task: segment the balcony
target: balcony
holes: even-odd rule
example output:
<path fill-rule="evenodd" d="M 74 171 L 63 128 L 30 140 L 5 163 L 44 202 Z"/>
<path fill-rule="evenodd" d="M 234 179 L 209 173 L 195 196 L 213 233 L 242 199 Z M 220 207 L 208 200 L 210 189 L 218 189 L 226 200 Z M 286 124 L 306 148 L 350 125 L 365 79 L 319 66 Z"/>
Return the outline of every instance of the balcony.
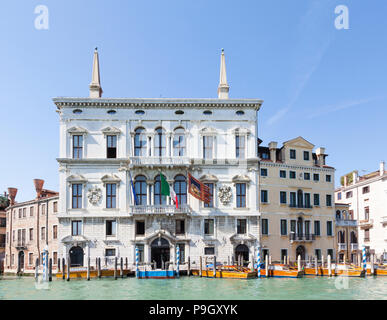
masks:
<path fill-rule="evenodd" d="M 360 220 L 359 223 L 360 228 L 364 229 L 368 229 L 373 227 L 373 219 L 368 219 L 370 220 Z"/>
<path fill-rule="evenodd" d="M 347 244 L 345 243 L 338 243 L 338 251 L 346 251 L 347 249 Z"/>
<path fill-rule="evenodd" d="M 137 156 L 135 157 L 130 157 L 130 161 L 133 166 L 184 166 L 189 166 L 190 164 L 190 159 L 187 157 L 153 157 L 141 156 Z"/>
<path fill-rule="evenodd" d="M 292 243 L 293 241 L 300 242 L 309 242 L 315 240 L 315 235 L 313 234 L 300 234 L 292 233 L 289 235 L 289 239 Z"/>
<path fill-rule="evenodd" d="M 351 243 L 351 251 L 357 251 L 358 249 L 358 244 L 356 243 Z"/>
<path fill-rule="evenodd" d="M 357 225 L 358 225 L 356 220 L 341 219 L 337 219 L 336 222 L 336 226 L 339 227 L 357 227 Z"/>
<path fill-rule="evenodd" d="M 16 248 L 20 250 L 23 250 L 27 248 L 27 242 L 24 240 L 18 240 L 15 245 Z"/>
<path fill-rule="evenodd" d="M 310 205 L 304 205 L 290 204 L 289 207 L 292 208 L 308 209 L 312 209 L 312 206 Z"/>
<path fill-rule="evenodd" d="M 190 206 L 188 205 L 181 205 L 178 209 L 173 205 L 139 205 L 137 206 L 130 206 L 130 214 L 133 215 L 166 215 L 183 214 L 187 214 L 187 215 L 191 214 L 192 210 Z"/>

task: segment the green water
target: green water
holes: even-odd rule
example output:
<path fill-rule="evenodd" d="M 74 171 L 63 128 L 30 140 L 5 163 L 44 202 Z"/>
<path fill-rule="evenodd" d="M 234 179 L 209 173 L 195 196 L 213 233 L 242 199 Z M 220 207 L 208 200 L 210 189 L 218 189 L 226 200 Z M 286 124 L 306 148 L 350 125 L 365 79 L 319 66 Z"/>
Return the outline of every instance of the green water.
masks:
<path fill-rule="evenodd" d="M 387 277 L 369 277 L 365 279 L 359 278 L 339 278 L 317 277 L 297 279 L 282 279 L 278 278 L 242 280 L 232 279 L 219 279 L 188 277 L 166 280 L 128 278 L 115 280 L 112 278 L 84 280 L 73 280 L 69 282 L 55 279 L 49 283 L 48 289 L 41 289 L 41 285 L 36 286 L 34 278 L 26 277 L 22 278 L 10 277 L 2 277 L 0 281 L 0 300 L 11 299 L 77 299 L 81 300 L 88 299 L 132 299 L 183 300 L 188 299 L 192 300 L 203 299 L 207 300 L 228 299 L 331 299 L 335 300 L 342 299 L 387 299 Z"/>

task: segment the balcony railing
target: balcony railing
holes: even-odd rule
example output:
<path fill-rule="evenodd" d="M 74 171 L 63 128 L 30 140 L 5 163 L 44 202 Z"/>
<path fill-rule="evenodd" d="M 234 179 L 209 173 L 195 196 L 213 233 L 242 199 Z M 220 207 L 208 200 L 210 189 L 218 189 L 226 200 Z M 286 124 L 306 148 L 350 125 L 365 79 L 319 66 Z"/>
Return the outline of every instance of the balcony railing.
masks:
<path fill-rule="evenodd" d="M 137 157 L 132 157 L 130 158 L 131 164 L 136 166 L 149 165 L 163 165 L 185 166 L 190 164 L 190 159 L 187 157 L 159 157 L 139 156 L 135 156 Z"/>
<path fill-rule="evenodd" d="M 358 225 L 356 220 L 342 219 L 337 219 L 336 222 L 336 226 L 341 227 L 357 227 L 357 225 Z"/>
<path fill-rule="evenodd" d="M 23 248 L 27 246 L 27 242 L 24 240 L 18 240 L 16 243 L 16 247 L 19 248 Z"/>
<path fill-rule="evenodd" d="M 354 251 L 358 250 L 358 244 L 356 243 L 351 243 L 351 251 Z"/>
<path fill-rule="evenodd" d="M 301 234 L 291 233 L 289 236 L 290 241 L 311 241 L 315 240 L 315 235 L 313 234 Z"/>
<path fill-rule="evenodd" d="M 131 206 L 130 209 L 130 213 L 134 215 L 145 214 L 156 214 L 160 215 L 187 214 L 191 214 L 192 210 L 190 206 L 188 205 L 182 205 L 177 208 L 173 205 L 140 205 L 136 206 Z"/>
<path fill-rule="evenodd" d="M 312 209 L 312 206 L 310 205 L 302 205 L 294 204 L 290 204 L 289 207 L 292 208 L 299 208 L 308 209 Z"/>
<path fill-rule="evenodd" d="M 368 219 L 370 220 L 360 220 L 359 222 L 359 226 L 362 228 L 369 228 L 373 226 L 373 219 Z"/>
<path fill-rule="evenodd" d="M 345 243 L 338 243 L 338 249 L 339 251 L 343 251 L 347 250 L 347 244 Z"/>

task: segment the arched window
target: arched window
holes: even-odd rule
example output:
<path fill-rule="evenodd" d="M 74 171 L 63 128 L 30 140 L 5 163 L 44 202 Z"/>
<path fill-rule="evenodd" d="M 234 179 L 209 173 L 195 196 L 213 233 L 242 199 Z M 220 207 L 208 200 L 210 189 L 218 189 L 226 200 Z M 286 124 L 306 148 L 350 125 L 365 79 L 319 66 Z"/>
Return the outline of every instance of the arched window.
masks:
<path fill-rule="evenodd" d="M 340 220 L 341 217 L 340 210 L 337 210 L 336 213 L 336 220 Z"/>
<path fill-rule="evenodd" d="M 350 235 L 350 239 L 351 243 L 356 243 L 358 242 L 356 233 L 353 231 L 352 231 Z"/>
<path fill-rule="evenodd" d="M 298 190 L 297 195 L 297 202 L 298 208 L 303 208 L 303 194 L 302 190 Z"/>
<path fill-rule="evenodd" d="M 146 140 L 145 131 L 143 128 L 139 128 L 135 130 L 134 142 L 135 156 L 146 156 Z"/>
<path fill-rule="evenodd" d="M 138 205 L 146 205 L 147 203 L 147 188 L 146 177 L 141 175 L 135 178 L 135 189 Z"/>
<path fill-rule="evenodd" d="M 187 202 L 187 186 L 186 177 L 182 175 L 177 175 L 175 178 L 174 185 L 174 189 L 176 193 L 178 199 L 178 203 L 181 204 L 186 204 Z"/>
<path fill-rule="evenodd" d="M 154 138 L 155 156 L 159 157 L 167 155 L 166 154 L 166 141 L 165 130 L 161 128 L 157 128 L 156 130 L 156 134 Z"/>
<path fill-rule="evenodd" d="M 162 196 L 161 193 L 161 180 L 160 175 L 158 175 L 155 177 L 154 188 L 154 204 L 157 205 L 162 205 L 166 204 L 166 196 Z"/>
<path fill-rule="evenodd" d="M 186 147 L 185 142 L 185 138 L 184 129 L 182 128 L 178 128 L 174 131 L 173 148 L 173 155 L 176 156 L 185 156 L 185 149 Z"/>

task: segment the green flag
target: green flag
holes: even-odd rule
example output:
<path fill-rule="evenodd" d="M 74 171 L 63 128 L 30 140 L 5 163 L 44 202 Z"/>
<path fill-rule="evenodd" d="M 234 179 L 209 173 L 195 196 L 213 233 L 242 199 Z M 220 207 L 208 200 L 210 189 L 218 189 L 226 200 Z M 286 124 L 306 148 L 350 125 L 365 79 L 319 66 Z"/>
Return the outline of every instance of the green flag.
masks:
<path fill-rule="evenodd" d="M 170 187 L 167 181 L 166 180 L 165 176 L 161 173 L 160 172 L 161 186 L 161 195 L 170 196 Z"/>

